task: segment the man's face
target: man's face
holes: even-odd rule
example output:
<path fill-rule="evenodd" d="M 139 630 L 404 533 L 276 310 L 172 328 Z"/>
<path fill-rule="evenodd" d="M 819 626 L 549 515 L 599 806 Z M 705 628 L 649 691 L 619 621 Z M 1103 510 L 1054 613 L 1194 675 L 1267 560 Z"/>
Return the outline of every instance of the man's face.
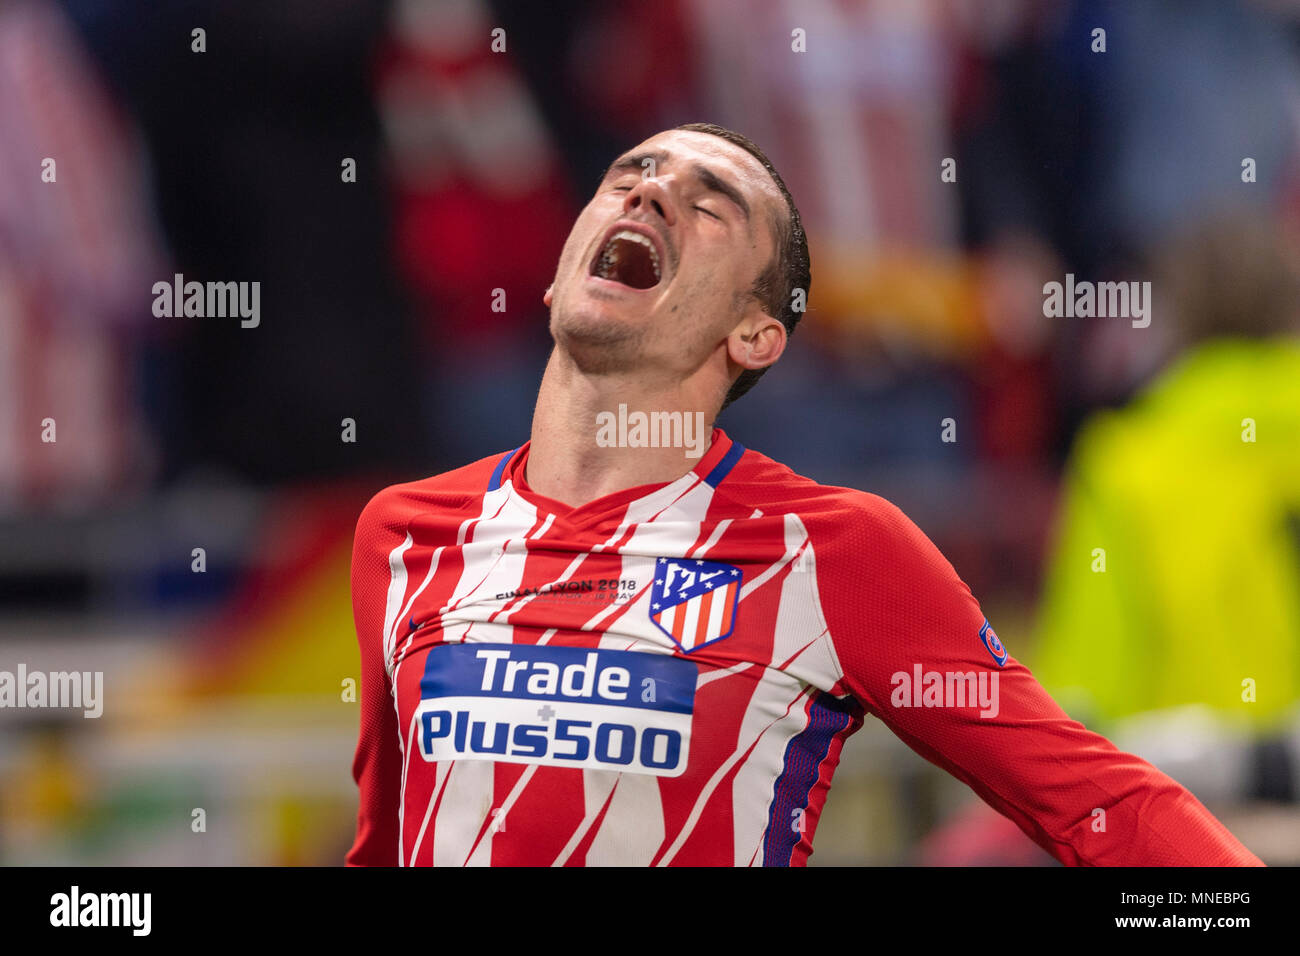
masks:
<path fill-rule="evenodd" d="M 774 255 L 773 224 L 784 211 L 784 200 L 768 172 L 746 150 L 709 133 L 672 130 L 655 135 L 616 160 L 572 228 L 561 255 L 554 283 L 544 299 L 551 308 L 551 333 L 585 372 L 600 374 L 632 370 L 666 381 L 682 380 L 715 355 L 743 319 L 763 313 L 762 306 L 747 293 Z"/>

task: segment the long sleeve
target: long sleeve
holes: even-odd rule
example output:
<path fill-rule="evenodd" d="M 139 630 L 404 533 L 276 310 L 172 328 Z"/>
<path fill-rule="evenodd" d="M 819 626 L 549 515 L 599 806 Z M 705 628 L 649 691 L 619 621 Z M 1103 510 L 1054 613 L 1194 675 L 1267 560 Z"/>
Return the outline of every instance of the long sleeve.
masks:
<path fill-rule="evenodd" d="M 384 661 L 384 620 L 390 576 L 388 555 L 392 530 L 385 528 L 381 493 L 366 507 L 359 520 L 354 544 L 351 578 L 353 609 L 361 661 L 360 730 L 352 771 L 359 788 L 360 800 L 356 838 L 345 860 L 348 866 L 394 866 L 399 864 L 399 809 L 402 757 L 391 685 Z"/>
<path fill-rule="evenodd" d="M 843 672 L 843 686 L 916 752 L 960 779 L 1062 863 L 1069 865 L 1263 865 L 1193 796 L 1173 779 L 1070 718 L 992 633 L 974 596 L 942 554 L 901 511 L 881 499 L 863 494 L 854 498 L 851 518 L 812 529 L 815 545 L 832 560 L 818 560 L 819 583 L 829 634 Z"/>

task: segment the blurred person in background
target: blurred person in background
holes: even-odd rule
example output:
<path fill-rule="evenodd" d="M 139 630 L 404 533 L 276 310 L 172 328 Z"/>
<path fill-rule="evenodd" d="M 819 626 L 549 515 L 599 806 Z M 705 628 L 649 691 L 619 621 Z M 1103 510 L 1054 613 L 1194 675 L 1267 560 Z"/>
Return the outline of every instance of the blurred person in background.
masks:
<path fill-rule="evenodd" d="M 1165 293 L 1159 306 L 1179 335 L 1166 368 L 1123 409 L 1099 412 L 1080 431 L 1067 468 L 1055 551 L 1047 577 L 1035 653 L 1036 673 L 1080 719 L 1121 732 L 1150 759 L 1186 780 L 1205 800 L 1296 799 L 1300 788 L 1300 521 L 1300 299 L 1296 250 L 1272 219 L 1239 213 L 1210 219 L 1170 241 L 1157 257 L 1154 287 Z"/>
<path fill-rule="evenodd" d="M 163 268 L 161 240 L 150 210 L 140 143 L 65 13 L 55 4 L 23 0 L 0 5 L 0 514 L 32 510 L 84 512 L 145 489 L 155 473 L 156 446 L 147 430 L 145 407 L 135 386 L 144 329 L 149 319 L 147 289 Z"/>
<path fill-rule="evenodd" d="M 1238 210 L 1210 218 L 1170 239 L 1152 258 L 1160 314 L 1176 334 L 1164 340 L 1163 368 L 1125 407 L 1100 411 L 1083 423 L 1066 467 L 1059 519 L 1029 662 L 1038 678 L 1072 715 L 1173 775 L 1221 813 L 1233 812 L 1234 830 L 1246 830 L 1267 861 L 1294 862 L 1300 853 L 1294 834 L 1300 786 L 1300 264 L 1294 239 L 1281 224 L 1250 210 Z M 972 804 L 927 838 L 920 857 L 929 863 L 1033 864 L 1049 860 L 1003 820 Z M 1274 817 L 1260 812 L 1260 801 L 1291 805 Z"/>

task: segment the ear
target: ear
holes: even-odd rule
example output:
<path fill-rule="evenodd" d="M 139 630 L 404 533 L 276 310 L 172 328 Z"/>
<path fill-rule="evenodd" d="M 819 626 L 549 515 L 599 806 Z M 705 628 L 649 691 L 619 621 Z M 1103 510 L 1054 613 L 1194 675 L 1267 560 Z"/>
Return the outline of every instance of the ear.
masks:
<path fill-rule="evenodd" d="M 752 309 L 727 337 L 726 344 L 729 359 L 743 369 L 760 369 L 772 365 L 781 357 L 787 342 L 787 333 L 783 324 L 762 310 L 756 302 Z"/>
<path fill-rule="evenodd" d="M 543 296 L 544 305 L 549 309 L 552 305 L 553 293 L 553 284 L 548 287 Z"/>

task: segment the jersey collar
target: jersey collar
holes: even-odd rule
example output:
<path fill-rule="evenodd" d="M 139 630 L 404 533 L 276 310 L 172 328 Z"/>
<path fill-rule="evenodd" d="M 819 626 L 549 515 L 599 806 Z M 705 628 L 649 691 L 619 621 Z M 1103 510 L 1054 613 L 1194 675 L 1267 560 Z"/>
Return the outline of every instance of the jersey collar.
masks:
<path fill-rule="evenodd" d="M 728 437 L 722 429 L 713 427 L 709 449 L 688 472 L 674 481 L 639 485 L 618 491 L 586 503 L 575 508 L 534 492 L 524 478 L 531 441 L 503 457 L 492 477 L 491 490 L 509 481 L 517 494 L 542 512 L 551 514 L 572 524 L 585 524 L 597 522 L 615 512 L 622 512 L 632 502 L 671 488 L 674 492 L 668 496 L 670 500 L 702 481 L 715 488 L 725 479 L 743 454 L 744 447 Z"/>

